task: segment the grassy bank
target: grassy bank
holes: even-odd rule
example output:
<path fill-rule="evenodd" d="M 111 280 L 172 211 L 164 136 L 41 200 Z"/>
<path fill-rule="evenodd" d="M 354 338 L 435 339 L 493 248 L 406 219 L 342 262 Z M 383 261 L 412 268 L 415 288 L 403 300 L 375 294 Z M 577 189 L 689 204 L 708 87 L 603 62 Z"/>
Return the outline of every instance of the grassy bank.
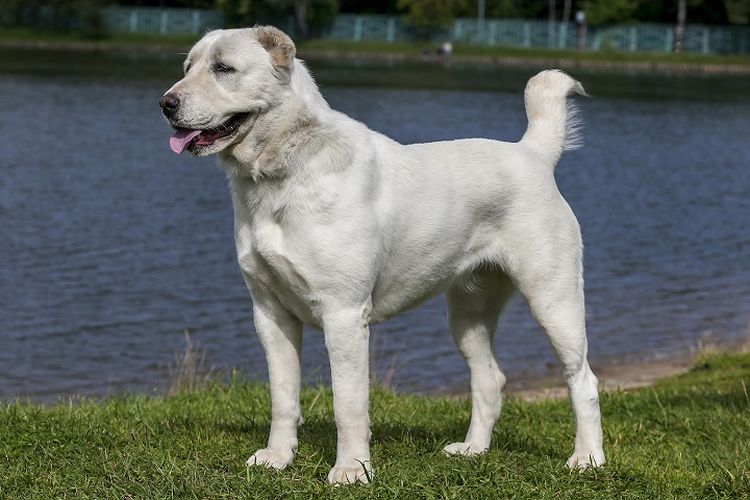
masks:
<path fill-rule="evenodd" d="M 75 33 L 49 32 L 20 28 L 13 29 L 0 29 L 0 44 L 7 46 L 17 46 L 63 48 L 67 47 L 85 49 L 116 48 L 153 48 L 166 50 L 183 49 L 195 43 L 201 37 L 196 35 L 166 35 L 139 33 L 133 34 L 113 34 L 92 38 Z"/>
<path fill-rule="evenodd" d="M 493 47 L 456 44 L 452 61 L 456 63 L 501 65 L 510 66 L 557 66 L 569 68 L 585 68 L 611 70 L 706 72 L 717 73 L 750 73 L 750 57 L 738 55 L 723 55 L 684 53 L 679 54 L 663 53 L 640 53 L 605 51 L 596 52 L 497 46 Z M 198 40 L 199 36 L 168 36 L 144 34 L 114 34 L 95 39 L 88 39 L 76 34 L 46 33 L 22 29 L 0 29 L 0 47 L 39 48 L 85 50 L 133 50 L 171 53 L 185 50 Z M 435 44 L 402 42 L 393 43 L 370 41 L 307 40 L 298 43 L 298 52 L 302 58 L 331 60 L 344 59 L 361 59 L 393 61 L 441 62 L 445 60 L 434 55 Z M 425 56 L 424 51 L 433 52 L 432 56 Z"/>
<path fill-rule="evenodd" d="M 600 51 L 596 52 L 561 49 L 530 48 L 501 46 L 478 46 L 466 44 L 455 44 L 454 57 L 460 59 L 464 57 L 514 58 L 525 59 L 560 59 L 573 61 L 647 63 L 700 64 L 721 64 L 750 65 L 750 57 L 737 55 L 722 55 L 687 53 L 655 53 Z M 357 42 L 353 41 L 311 40 L 301 44 L 301 50 L 310 53 L 333 51 L 345 53 L 419 55 L 425 50 L 435 50 L 435 44 L 411 43 L 397 42 L 393 43 L 370 41 Z"/>
<path fill-rule="evenodd" d="M 299 52 L 305 59 L 392 61 L 416 63 L 429 62 L 441 64 L 534 68 L 557 67 L 570 70 L 581 69 L 603 72 L 620 73 L 626 72 L 671 74 L 676 73 L 696 73 L 742 75 L 750 74 L 750 57 L 736 55 L 730 56 L 686 53 L 677 54 L 663 53 L 601 52 L 583 52 L 572 50 L 538 49 L 515 47 L 493 47 L 456 44 L 453 56 L 448 60 L 434 54 L 434 46 L 427 47 L 421 44 L 399 43 L 311 40 L 300 45 Z"/>
<path fill-rule="evenodd" d="M 375 390 L 372 396 L 373 458 L 376 469 L 376 481 L 367 487 L 331 488 L 324 481 L 335 454 L 335 432 L 330 391 L 325 388 L 307 389 L 302 396 L 306 423 L 301 427 L 299 457 L 290 469 L 280 472 L 246 468 L 243 460 L 264 443 L 268 429 L 269 400 L 266 386 L 238 382 L 164 397 L 121 396 L 102 402 L 73 402 L 46 408 L 24 403 L 10 403 L 0 408 L 0 454 L 4 466 L 0 478 L 0 496 L 7 498 L 423 498 L 683 498 L 742 497 L 750 494 L 750 404 L 747 387 L 750 382 L 750 354 L 708 356 L 687 374 L 629 393 L 610 393 L 602 396 L 606 451 L 610 462 L 602 469 L 570 473 L 562 464 L 572 450 L 573 423 L 567 400 L 529 403 L 508 399 L 490 451 L 484 456 L 470 459 L 443 456 L 439 451 L 447 441 L 462 437 L 468 423 L 470 403 L 453 398 L 425 398 Z"/>

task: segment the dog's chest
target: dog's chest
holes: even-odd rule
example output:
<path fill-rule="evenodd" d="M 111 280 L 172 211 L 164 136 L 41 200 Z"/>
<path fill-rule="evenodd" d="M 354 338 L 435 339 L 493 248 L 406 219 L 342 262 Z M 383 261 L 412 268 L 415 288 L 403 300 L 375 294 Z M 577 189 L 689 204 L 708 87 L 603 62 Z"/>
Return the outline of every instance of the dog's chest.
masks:
<path fill-rule="evenodd" d="M 318 323 L 315 312 L 315 301 L 305 269 L 301 264 L 302 256 L 297 254 L 286 239 L 281 226 L 270 218 L 252 221 L 253 223 L 237 221 L 235 236 L 240 267 L 251 283 L 269 290 L 287 308 L 303 321 L 314 325 Z"/>

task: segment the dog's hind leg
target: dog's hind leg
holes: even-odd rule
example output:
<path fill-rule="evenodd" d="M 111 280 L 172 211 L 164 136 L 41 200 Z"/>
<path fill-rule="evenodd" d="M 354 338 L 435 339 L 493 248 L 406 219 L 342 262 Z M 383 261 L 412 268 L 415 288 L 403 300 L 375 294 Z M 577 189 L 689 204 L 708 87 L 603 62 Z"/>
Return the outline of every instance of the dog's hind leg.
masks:
<path fill-rule="evenodd" d="M 513 287 L 509 279 L 499 271 L 483 270 L 475 273 L 476 283 L 458 282 L 446 291 L 450 327 L 457 346 L 470 368 L 472 403 L 471 421 L 465 440 L 447 445 L 444 449 L 447 454 L 473 455 L 486 451 L 490 444 L 493 427 L 501 412 L 502 390 L 505 384 L 505 377 L 501 371 L 493 352 L 493 340 L 499 314 L 502 308 L 512 294 Z"/>
<path fill-rule="evenodd" d="M 570 211 L 558 210 L 556 231 L 545 230 L 533 233 L 534 239 L 527 239 L 522 251 L 517 252 L 513 273 L 514 282 L 529 304 L 532 314 L 546 333 L 562 366 L 563 374 L 568 387 L 576 424 L 575 451 L 566 464 L 572 468 L 579 468 L 602 465 L 605 461 L 603 450 L 598 391 L 598 382 L 589 365 L 587 358 L 587 340 L 585 324 L 585 310 L 582 271 L 582 248 L 578 226 Z"/>

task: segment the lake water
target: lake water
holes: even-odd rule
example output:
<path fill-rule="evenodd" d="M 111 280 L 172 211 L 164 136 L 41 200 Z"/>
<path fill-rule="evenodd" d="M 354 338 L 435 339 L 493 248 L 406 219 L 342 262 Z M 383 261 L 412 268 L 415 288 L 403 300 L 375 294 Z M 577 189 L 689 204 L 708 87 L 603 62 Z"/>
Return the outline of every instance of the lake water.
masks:
<path fill-rule="evenodd" d="M 186 329 L 218 372 L 237 369 L 253 378 L 265 379 L 266 365 L 252 326 L 250 302 L 235 261 L 231 205 L 224 176 L 212 160 L 173 155 L 168 147 L 169 129 L 160 116 L 156 100 L 179 74 L 178 57 L 47 53 L 0 50 L 0 398 L 27 395 L 44 401 L 71 394 L 104 395 L 121 391 L 148 391 L 164 387 L 175 352 L 182 349 Z M 592 364 L 597 367 L 622 360 L 667 357 L 690 350 L 704 337 L 733 343 L 747 336 L 750 305 L 750 82 L 745 78 L 638 75 L 622 76 L 576 73 L 595 99 L 578 99 L 586 125 L 584 150 L 566 154 L 556 171 L 560 187 L 578 216 L 584 232 L 588 327 Z M 312 64 L 331 105 L 404 143 L 481 136 L 516 141 L 526 128 L 521 89 L 533 71 L 516 69 Z M 375 373 L 391 372 L 397 388 L 416 391 L 459 390 L 468 385 L 468 373 L 450 338 L 441 297 L 372 329 L 372 353 Z M 496 349 L 509 378 L 515 382 L 549 372 L 556 364 L 551 350 L 520 298 L 508 306 L 498 329 Z M 308 382 L 327 381 L 328 371 L 322 335 L 310 329 L 305 338 L 304 371 Z"/>

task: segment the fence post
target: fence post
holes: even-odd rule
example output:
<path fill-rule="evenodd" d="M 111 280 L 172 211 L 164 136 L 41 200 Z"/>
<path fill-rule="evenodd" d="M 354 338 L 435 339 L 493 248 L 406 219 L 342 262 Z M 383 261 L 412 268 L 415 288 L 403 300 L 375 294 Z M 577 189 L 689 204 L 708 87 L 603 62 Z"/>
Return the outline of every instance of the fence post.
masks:
<path fill-rule="evenodd" d="M 702 53 L 707 54 L 710 52 L 710 30 L 708 27 L 704 27 L 703 29 L 702 44 Z"/>
<path fill-rule="evenodd" d="M 389 17 L 387 27 L 387 41 L 391 43 L 395 42 L 395 18 L 393 17 Z"/>
<path fill-rule="evenodd" d="M 598 32 L 594 32 L 594 36 L 592 37 L 591 46 L 590 44 L 591 49 L 597 51 L 601 49 L 601 41 L 602 37 L 600 33 Z"/>
<path fill-rule="evenodd" d="M 129 21 L 129 30 L 132 34 L 133 33 L 137 32 L 138 24 L 138 11 L 134 9 L 133 8 L 130 12 Z"/>
<path fill-rule="evenodd" d="M 200 29 L 200 13 L 197 9 L 192 12 L 191 27 L 191 33 L 194 34 L 198 34 Z"/>
<path fill-rule="evenodd" d="M 453 36 L 453 40 L 456 41 L 460 40 L 460 39 L 462 35 L 462 24 L 460 19 L 456 19 L 454 22 Z"/>
<path fill-rule="evenodd" d="M 354 40 L 357 41 L 361 41 L 362 35 L 362 19 L 360 16 L 355 17 L 354 34 Z"/>
<path fill-rule="evenodd" d="M 530 23 L 527 21 L 523 23 L 523 46 L 526 47 L 530 47 L 531 45 L 531 28 Z"/>
<path fill-rule="evenodd" d="M 637 44 L 638 38 L 637 27 L 635 26 L 631 26 L 630 30 L 629 45 L 629 50 L 634 53 L 637 49 Z"/>
<path fill-rule="evenodd" d="M 672 52 L 674 45 L 674 31 L 671 27 L 667 27 L 666 30 L 664 52 L 668 52 L 666 53 Z"/>
<path fill-rule="evenodd" d="M 488 39 L 489 44 L 493 46 L 497 44 L 497 22 L 493 21 L 489 23 L 490 28 L 489 31 L 489 41 Z"/>
<path fill-rule="evenodd" d="M 288 34 L 292 34 L 289 36 L 296 36 L 296 30 L 294 18 L 292 16 L 288 16 L 290 17 L 287 17 L 287 22 L 286 33 Z"/>
<path fill-rule="evenodd" d="M 560 26 L 558 44 L 558 48 L 567 48 L 567 41 L 568 23 L 567 21 L 563 21 Z"/>
<path fill-rule="evenodd" d="M 168 22 L 167 15 L 168 15 L 167 11 L 163 10 L 162 10 L 160 14 L 160 21 L 159 30 L 160 34 L 166 34 L 167 32 L 167 26 Z"/>

